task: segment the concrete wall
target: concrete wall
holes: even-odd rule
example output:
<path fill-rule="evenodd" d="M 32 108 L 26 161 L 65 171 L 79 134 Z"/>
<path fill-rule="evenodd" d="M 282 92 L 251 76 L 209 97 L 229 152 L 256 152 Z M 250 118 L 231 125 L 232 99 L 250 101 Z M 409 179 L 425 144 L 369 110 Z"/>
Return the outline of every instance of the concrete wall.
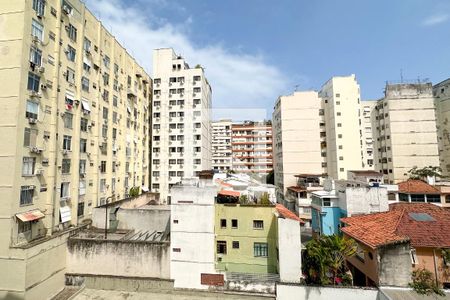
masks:
<path fill-rule="evenodd" d="M 279 254 L 278 260 L 280 279 L 283 282 L 288 282 L 299 283 L 302 275 L 301 266 L 301 243 L 300 222 L 290 219 L 278 218 L 278 250 Z"/>
<path fill-rule="evenodd" d="M 378 300 L 378 291 L 377 289 L 342 287 L 317 287 L 297 285 L 278 283 L 276 287 L 277 296 L 277 300 L 290 300 L 294 299 L 315 300 Z"/>
<path fill-rule="evenodd" d="M 101 275 L 108 275 L 132 277 L 150 277 L 170 279 L 169 252 L 169 243 L 164 242 L 156 243 L 133 241 L 98 240 L 88 239 L 70 239 L 68 243 L 67 266 L 67 273 Z"/>
<path fill-rule="evenodd" d="M 396 245 L 388 246 L 378 250 L 379 261 L 378 273 L 379 271 L 379 286 L 392 286 L 407 287 L 411 279 L 412 265 L 410 253 L 410 243 L 405 243 Z"/>
<path fill-rule="evenodd" d="M 338 192 L 339 198 L 339 204 L 340 208 L 346 211 L 348 216 L 363 214 L 368 214 L 378 212 L 384 212 L 389 210 L 389 205 L 387 195 L 387 188 L 381 187 L 355 187 L 347 188 L 336 183 L 336 188 Z"/>

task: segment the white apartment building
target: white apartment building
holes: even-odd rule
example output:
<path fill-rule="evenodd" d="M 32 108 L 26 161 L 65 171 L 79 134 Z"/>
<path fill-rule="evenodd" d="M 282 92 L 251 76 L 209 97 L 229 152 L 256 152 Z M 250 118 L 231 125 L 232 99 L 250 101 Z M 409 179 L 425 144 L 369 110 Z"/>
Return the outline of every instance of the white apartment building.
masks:
<path fill-rule="evenodd" d="M 377 101 L 361 101 L 361 139 L 360 141 L 361 143 L 362 169 L 369 170 L 374 170 L 374 150 L 373 145 L 374 147 L 373 137 L 371 117 L 372 110 L 373 110 L 377 103 Z"/>
<path fill-rule="evenodd" d="M 322 104 L 317 92 L 313 91 L 307 91 L 303 92 L 296 92 L 292 95 L 279 97 L 275 105 L 272 119 L 273 133 L 273 160 L 274 166 L 275 184 L 277 188 L 277 199 L 285 199 L 287 189 L 291 186 L 296 186 L 297 182 L 295 175 L 302 173 L 319 175 L 326 172 L 325 156 L 327 152 L 323 152 L 326 144 L 325 123 L 323 116 Z M 295 203 L 290 204 L 285 202 L 281 202 L 287 207 L 292 210 Z"/>
<path fill-rule="evenodd" d="M 154 84 L 152 126 L 152 135 L 151 190 L 160 193 L 160 202 L 165 203 L 170 203 L 170 188 L 177 183 L 184 177 L 193 177 L 198 171 L 211 169 L 211 88 L 205 76 L 203 68 L 199 65 L 191 69 L 183 57 L 177 55 L 172 48 L 154 49 L 153 56 L 153 70 Z"/>
<path fill-rule="evenodd" d="M 212 169 L 221 172 L 225 172 L 232 169 L 232 156 L 231 137 L 231 133 L 232 121 L 224 119 L 218 121 L 212 122 Z"/>
<path fill-rule="evenodd" d="M 450 108 L 450 79 L 447 79 L 433 86 L 433 94 L 435 101 L 437 120 L 439 149 L 440 161 L 440 166 L 442 170 L 443 175 L 448 176 L 450 175 Z"/>
<path fill-rule="evenodd" d="M 384 182 L 390 184 L 397 183 L 408 178 L 407 172 L 414 167 L 439 166 L 439 157 L 435 107 L 431 83 L 401 83 L 397 84 L 387 84 L 385 90 L 385 97 L 377 102 L 376 106 L 372 113 L 372 126 L 374 134 L 375 164 L 375 169 L 384 175 Z"/>
<path fill-rule="evenodd" d="M 0 133 L 3 140 L 0 144 L 0 163 L 2 170 L 0 177 L 1 212 L 0 223 L 0 270 L 0 298 L 49 299 L 63 288 L 64 281 L 66 241 L 70 232 L 90 217 L 92 208 L 108 200 L 124 198 L 133 186 L 147 186 L 149 130 L 151 79 L 94 15 L 78 0 L 19 0 L 15 1 L 0 1 L 1 28 L 0 33 L 0 91 L 1 104 Z"/>
<path fill-rule="evenodd" d="M 334 179 L 346 179 L 348 170 L 357 170 L 363 168 L 362 155 L 361 156 L 362 146 L 360 141 L 362 137 L 361 126 L 361 119 L 360 88 L 358 83 L 354 74 L 346 76 L 333 77 L 323 85 L 319 93 L 319 97 L 321 97 L 324 111 L 326 139 L 326 160 L 328 176 Z"/>

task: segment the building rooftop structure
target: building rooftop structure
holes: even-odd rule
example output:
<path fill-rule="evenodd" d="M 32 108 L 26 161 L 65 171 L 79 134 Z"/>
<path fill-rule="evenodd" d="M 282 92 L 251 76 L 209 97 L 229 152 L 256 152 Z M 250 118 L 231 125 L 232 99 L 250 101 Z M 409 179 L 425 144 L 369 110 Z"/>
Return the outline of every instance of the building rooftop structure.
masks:
<path fill-rule="evenodd" d="M 391 211 L 366 215 L 340 219 L 346 226 L 340 229 L 346 234 L 372 248 L 376 248 L 381 246 L 409 241 L 413 247 L 450 247 L 450 215 L 450 211 L 432 204 L 424 203 L 398 203 L 389 205 Z"/>
<path fill-rule="evenodd" d="M 402 182 L 398 183 L 399 189 L 399 193 L 418 194 L 441 194 L 440 190 L 429 184 L 421 180 L 413 179 L 409 179 L 409 180 Z"/>

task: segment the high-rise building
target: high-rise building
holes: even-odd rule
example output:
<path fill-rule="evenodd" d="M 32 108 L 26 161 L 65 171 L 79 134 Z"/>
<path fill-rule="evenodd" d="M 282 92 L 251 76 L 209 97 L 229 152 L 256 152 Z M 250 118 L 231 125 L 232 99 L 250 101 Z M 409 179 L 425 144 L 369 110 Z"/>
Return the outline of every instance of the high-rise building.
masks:
<path fill-rule="evenodd" d="M 124 198 L 132 186 L 148 186 L 149 105 L 151 97 L 151 79 L 127 52 L 80 1 L 76 0 L 18 0 L 0 2 L 0 14 L 4 30 L 0 30 L 0 85 L 1 108 L 0 132 L 3 140 L 0 144 L 0 163 L 3 171 L 0 177 L 1 212 L 0 225 L 2 232 L 0 236 L 0 269 L 7 270 L 0 277 L 0 298 L 7 296 L 32 299 L 48 298 L 57 293 L 64 283 L 65 251 L 64 243 L 73 227 L 89 217 L 92 208 L 109 200 Z"/>
<path fill-rule="evenodd" d="M 163 203 L 170 203 L 170 188 L 184 177 L 193 177 L 198 171 L 211 169 L 211 100 L 212 90 L 205 76 L 203 68 L 199 65 L 193 68 L 188 65 L 184 58 L 178 55 L 171 48 L 155 49 L 153 55 L 153 70 L 154 84 L 152 126 L 152 137 L 151 190 L 160 193 L 160 198 Z"/>
<path fill-rule="evenodd" d="M 374 156 L 373 139 L 373 135 L 371 117 L 371 113 L 378 101 L 361 101 L 361 144 L 362 168 L 366 170 L 373 170 L 374 166 Z"/>
<path fill-rule="evenodd" d="M 231 133 L 232 121 L 223 119 L 218 121 L 212 122 L 212 168 L 217 171 L 222 172 L 228 171 L 232 169 L 232 156 L 231 137 Z"/>
<path fill-rule="evenodd" d="M 375 170 L 384 174 L 384 182 L 389 183 L 397 183 L 408 178 L 408 171 L 415 167 L 421 168 L 429 166 L 439 166 L 439 157 L 435 109 L 431 83 L 401 83 L 397 84 L 387 84 L 385 90 L 385 97 L 378 101 L 371 117 L 374 135 L 375 165 Z"/>
<path fill-rule="evenodd" d="M 303 92 L 296 92 L 292 95 L 279 97 L 274 107 L 272 123 L 273 127 L 273 151 L 275 183 L 277 187 L 277 199 L 285 199 L 286 190 L 291 186 L 296 186 L 298 179 L 294 176 L 301 173 L 318 175 L 326 173 L 325 154 L 326 144 L 325 123 L 323 116 L 322 104 L 317 92 L 313 91 L 307 91 Z M 294 209 L 294 204 L 283 202 L 284 205 L 290 209 Z"/>
<path fill-rule="evenodd" d="M 325 121 L 326 143 L 326 160 L 328 176 L 334 179 L 346 179 L 348 170 L 360 170 L 363 166 L 361 151 L 362 151 L 361 138 L 362 138 L 361 123 L 360 87 L 354 74 L 347 76 L 333 77 L 322 86 L 319 95 L 322 99 Z"/>
<path fill-rule="evenodd" d="M 271 122 L 257 122 L 249 121 L 241 124 L 232 124 L 232 136 L 231 140 L 232 148 L 232 170 L 239 173 L 255 173 L 266 174 L 273 170 L 272 155 L 272 127 Z"/>
<path fill-rule="evenodd" d="M 450 79 L 447 79 L 433 86 L 433 93 L 435 100 L 436 113 L 437 117 L 438 136 L 440 160 L 440 166 L 442 170 L 443 175 L 448 176 L 450 175 L 450 108 Z"/>

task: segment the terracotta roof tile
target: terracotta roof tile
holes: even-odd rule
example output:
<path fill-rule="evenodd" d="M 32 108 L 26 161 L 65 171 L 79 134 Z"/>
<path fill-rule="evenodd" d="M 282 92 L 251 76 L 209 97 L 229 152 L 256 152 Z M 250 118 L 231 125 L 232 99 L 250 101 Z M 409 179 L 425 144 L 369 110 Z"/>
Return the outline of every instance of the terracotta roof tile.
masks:
<path fill-rule="evenodd" d="M 399 191 L 399 193 L 418 194 L 440 194 L 439 190 L 433 186 L 421 180 L 415 180 L 411 179 L 406 181 L 398 183 Z"/>
<path fill-rule="evenodd" d="M 224 196 L 226 196 L 239 197 L 240 196 L 240 192 L 231 190 L 221 190 L 217 193 Z"/>
<path fill-rule="evenodd" d="M 276 204 L 276 208 L 279 214 L 284 218 L 286 218 L 298 221 L 302 223 L 304 223 L 296 214 L 291 211 L 286 208 L 286 207 L 281 204 Z"/>
<path fill-rule="evenodd" d="M 361 242 L 373 248 L 383 245 L 411 240 L 410 241 L 413 247 L 450 247 L 450 215 L 450 211 L 432 204 L 422 203 L 397 203 L 391 205 L 389 212 L 344 218 L 340 220 L 347 225 L 341 229 L 343 232 Z M 412 217 L 411 213 L 428 214 L 430 221 L 423 221 L 417 220 Z"/>
<path fill-rule="evenodd" d="M 286 188 L 295 192 L 300 192 L 307 191 L 307 189 L 303 187 L 299 186 L 289 186 L 291 187 Z"/>

